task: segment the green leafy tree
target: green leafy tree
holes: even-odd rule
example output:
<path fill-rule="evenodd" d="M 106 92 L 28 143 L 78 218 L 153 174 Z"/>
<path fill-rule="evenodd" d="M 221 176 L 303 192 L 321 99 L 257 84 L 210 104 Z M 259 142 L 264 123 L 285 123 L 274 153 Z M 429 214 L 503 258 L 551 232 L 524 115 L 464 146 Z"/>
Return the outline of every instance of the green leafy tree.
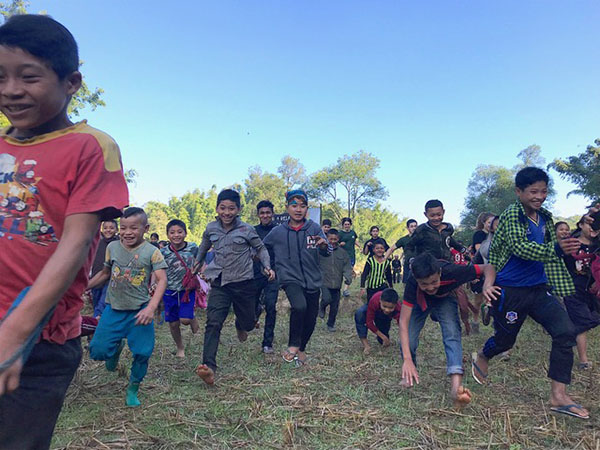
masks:
<path fill-rule="evenodd" d="M 583 153 L 563 159 L 556 159 L 548 166 L 557 171 L 561 177 L 575 184 L 577 188 L 569 192 L 568 195 L 576 194 L 581 195 L 593 202 L 600 202 L 600 139 L 596 139 L 593 145 L 588 145 L 586 149 Z"/>
<path fill-rule="evenodd" d="M 307 180 L 305 166 L 296 158 L 291 157 L 290 155 L 287 155 L 282 158 L 280 166 L 278 167 L 278 171 L 286 189 L 287 190 L 303 185 Z"/>
<path fill-rule="evenodd" d="M 244 181 L 245 189 L 245 196 L 247 205 L 245 213 L 250 221 L 257 221 L 256 208 L 256 204 L 262 200 L 270 200 L 274 205 L 276 214 L 285 212 L 285 194 L 287 187 L 282 177 L 268 172 L 264 172 L 260 167 L 254 166 L 249 169 L 248 176 Z"/>

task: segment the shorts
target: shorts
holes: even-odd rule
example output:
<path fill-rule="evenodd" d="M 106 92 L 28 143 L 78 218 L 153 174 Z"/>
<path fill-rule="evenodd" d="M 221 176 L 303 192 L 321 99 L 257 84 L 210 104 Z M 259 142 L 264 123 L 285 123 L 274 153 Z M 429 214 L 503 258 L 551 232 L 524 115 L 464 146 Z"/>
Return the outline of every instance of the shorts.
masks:
<path fill-rule="evenodd" d="M 189 302 L 183 302 L 180 300 L 184 297 L 185 291 L 166 290 L 163 298 L 165 314 L 165 322 L 175 322 L 181 319 L 194 319 L 195 297 L 195 291 L 189 291 Z"/>

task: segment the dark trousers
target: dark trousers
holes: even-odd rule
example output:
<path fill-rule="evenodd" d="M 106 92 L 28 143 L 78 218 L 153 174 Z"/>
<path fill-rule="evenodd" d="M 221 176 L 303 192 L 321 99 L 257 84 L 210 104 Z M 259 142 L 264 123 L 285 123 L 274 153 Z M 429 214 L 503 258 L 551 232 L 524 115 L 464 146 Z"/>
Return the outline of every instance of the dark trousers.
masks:
<path fill-rule="evenodd" d="M 236 329 L 246 331 L 250 331 L 254 329 L 255 323 L 255 284 L 253 279 L 239 282 L 231 283 L 224 286 L 217 286 L 213 285 L 210 291 L 207 303 L 207 316 L 205 329 L 203 353 L 203 363 L 215 371 L 217 368 L 216 359 L 222 326 L 226 319 L 232 305 L 236 319 L 235 324 Z"/>
<path fill-rule="evenodd" d="M 365 304 L 357 309 L 354 316 L 356 329 L 359 339 L 367 338 L 368 328 L 366 324 L 368 304 Z M 392 318 L 380 310 L 375 313 L 374 323 L 376 327 L 386 336 L 389 338 L 389 334 Z M 384 343 L 378 335 L 377 339 L 380 344 Z"/>
<path fill-rule="evenodd" d="M 329 314 L 327 324 L 330 327 L 334 327 L 339 308 L 340 298 L 341 293 L 340 289 L 334 289 L 323 287 L 321 290 L 322 295 L 321 300 L 321 304 L 320 308 L 324 313 L 328 305 L 329 307 Z"/>
<path fill-rule="evenodd" d="M 63 345 L 41 341 L 35 345 L 21 373 L 20 384 L 17 390 L 10 394 L 0 397 L 0 449 L 4 450 L 15 449 L 31 449 L 40 450 L 49 448 L 55 425 L 64 401 L 65 394 L 79 365 L 82 354 L 80 339 L 76 338 L 68 341 Z"/>
<path fill-rule="evenodd" d="M 368 303 L 368 302 L 374 294 L 380 291 L 382 291 L 388 288 L 388 287 L 387 283 L 376 288 L 367 288 L 366 291 L 367 298 L 366 302 Z"/>
<path fill-rule="evenodd" d="M 484 346 L 483 353 L 488 359 L 513 347 L 521 327 L 528 315 L 542 326 L 550 335 L 552 339 L 548 377 L 560 383 L 569 384 L 571 380 L 571 374 L 573 362 L 573 354 L 572 347 L 576 345 L 574 326 L 557 298 L 549 294 L 546 285 L 541 285 L 530 287 L 502 287 L 501 297 L 493 303 L 492 313 L 494 320 L 495 335 L 487 340 Z"/>
<path fill-rule="evenodd" d="M 393 281 L 395 283 L 399 283 L 401 280 L 401 270 L 394 270 L 392 271 Z"/>
<path fill-rule="evenodd" d="M 309 291 L 296 284 L 291 284 L 283 287 L 291 306 L 288 347 L 299 347 L 299 351 L 305 351 L 306 346 L 314 330 L 318 314 L 320 290 Z"/>
<path fill-rule="evenodd" d="M 277 303 L 279 287 L 277 281 L 269 282 L 266 277 L 256 278 L 255 313 L 257 322 L 263 310 L 263 307 L 266 315 L 265 320 L 263 339 L 262 346 L 272 347 L 274 336 L 274 331 L 276 320 L 276 303 Z"/>

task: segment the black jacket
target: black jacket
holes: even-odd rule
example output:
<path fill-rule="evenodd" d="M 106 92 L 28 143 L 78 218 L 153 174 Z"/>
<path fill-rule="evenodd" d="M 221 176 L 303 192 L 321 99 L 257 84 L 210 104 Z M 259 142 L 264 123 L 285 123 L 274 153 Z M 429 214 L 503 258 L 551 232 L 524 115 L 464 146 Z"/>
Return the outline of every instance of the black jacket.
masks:
<path fill-rule="evenodd" d="M 417 256 L 427 251 L 437 259 L 441 259 L 452 262 L 452 257 L 450 249 L 453 248 L 462 253 L 466 251 L 466 248 L 452 237 L 454 230 L 453 225 L 443 222 L 446 226 L 443 230 L 439 231 L 433 228 L 427 222 L 418 226 L 412 236 L 405 248 Z"/>

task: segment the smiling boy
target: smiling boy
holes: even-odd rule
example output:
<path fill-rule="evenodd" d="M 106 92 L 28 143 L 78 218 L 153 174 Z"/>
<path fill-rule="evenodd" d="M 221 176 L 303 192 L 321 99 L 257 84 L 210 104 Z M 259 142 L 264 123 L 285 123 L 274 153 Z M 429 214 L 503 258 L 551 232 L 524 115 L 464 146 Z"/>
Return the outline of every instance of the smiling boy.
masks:
<path fill-rule="evenodd" d="M 574 326 L 556 296 L 570 296 L 576 291 L 562 258 L 563 254 L 571 254 L 579 249 L 580 244 L 577 238 L 556 239 L 551 213 L 541 206 L 547 198 L 549 177 L 543 170 L 535 167 L 526 167 L 517 173 L 515 179 L 517 202 L 507 208 L 502 214 L 490 248 L 489 261 L 497 268 L 496 284 L 502 288 L 501 296 L 492 305 L 495 333 L 478 353 L 472 354 L 472 375 L 478 383 L 485 384 L 488 374 L 488 363 L 491 358 L 512 348 L 523 323 L 529 315 L 544 328 L 553 339 L 547 376 L 551 379 L 550 410 L 583 419 L 589 419 L 589 412 L 579 404 L 575 403 L 566 392 L 566 386 L 570 383 L 573 360 L 573 348 L 576 344 Z"/>
<path fill-rule="evenodd" d="M 48 448 L 64 396 L 81 359 L 81 295 L 86 287 L 92 260 L 99 237 L 100 222 L 118 217 L 128 201 L 127 187 L 123 174 L 119 148 L 109 136 L 88 126 L 84 121 L 74 125 L 68 117 L 67 109 L 71 99 L 81 86 L 77 45 L 71 33 L 63 26 L 47 16 L 16 15 L 0 27 L 0 108 L 11 124 L 0 137 L 0 319 L 4 319 L 0 326 L 0 364 L 19 352 L 24 343 L 54 307 L 54 312 L 26 361 L 20 357 L 0 373 L 0 449 Z M 7 310 L 22 290 L 31 287 L 20 304 L 7 316 Z"/>

